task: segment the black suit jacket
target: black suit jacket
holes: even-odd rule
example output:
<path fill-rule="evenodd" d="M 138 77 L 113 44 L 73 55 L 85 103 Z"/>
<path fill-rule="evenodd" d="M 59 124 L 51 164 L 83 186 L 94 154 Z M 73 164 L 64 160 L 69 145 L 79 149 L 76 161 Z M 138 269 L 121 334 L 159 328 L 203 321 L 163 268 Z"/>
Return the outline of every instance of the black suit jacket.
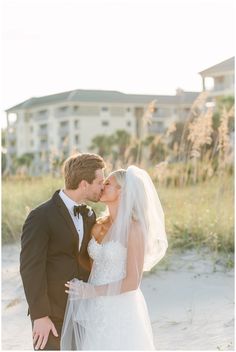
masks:
<path fill-rule="evenodd" d="M 96 221 L 96 216 L 94 212 L 91 216 L 83 217 L 84 234 L 80 250 L 78 253 L 79 243 L 79 237 L 70 214 L 59 195 L 59 191 L 56 191 L 51 199 L 31 211 L 24 224 L 21 238 L 20 271 L 25 293 L 29 308 L 29 313 L 32 320 L 49 315 L 52 319 L 63 320 L 67 299 L 67 295 L 65 292 L 65 286 L 66 281 L 77 278 L 87 281 L 91 270 L 89 256 L 87 250 L 88 243 L 91 237 L 91 229 Z"/>

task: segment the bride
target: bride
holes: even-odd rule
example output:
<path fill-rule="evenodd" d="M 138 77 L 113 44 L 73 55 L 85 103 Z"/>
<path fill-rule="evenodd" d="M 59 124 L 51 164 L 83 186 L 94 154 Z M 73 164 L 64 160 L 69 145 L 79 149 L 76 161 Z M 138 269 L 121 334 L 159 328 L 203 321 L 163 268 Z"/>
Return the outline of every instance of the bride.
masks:
<path fill-rule="evenodd" d="M 165 230 L 163 211 L 154 186 L 147 172 L 135 166 L 130 166 L 126 170 L 120 169 L 110 174 L 106 180 L 104 190 L 101 201 L 107 204 L 109 211 L 108 216 L 98 219 L 92 230 L 92 237 L 88 246 L 88 252 L 92 262 L 92 268 L 88 283 L 75 279 L 67 283 L 68 302 L 62 330 L 61 345 L 61 350 L 154 350 L 153 334 L 145 300 L 140 288 L 143 271 L 148 271 L 163 258 L 168 246 Z"/>

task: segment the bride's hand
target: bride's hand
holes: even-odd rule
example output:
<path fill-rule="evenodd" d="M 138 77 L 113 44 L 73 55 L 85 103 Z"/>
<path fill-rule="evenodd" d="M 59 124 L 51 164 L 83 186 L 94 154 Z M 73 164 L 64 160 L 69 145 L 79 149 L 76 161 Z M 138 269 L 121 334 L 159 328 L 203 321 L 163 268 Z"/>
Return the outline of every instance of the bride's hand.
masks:
<path fill-rule="evenodd" d="M 68 281 L 65 285 L 69 290 L 64 291 L 68 294 L 70 294 L 70 299 L 76 299 L 81 298 L 79 299 L 93 298 L 95 295 L 95 291 L 92 285 L 88 283 L 82 281 L 82 280 L 75 279 L 71 281 Z"/>
<path fill-rule="evenodd" d="M 70 281 L 66 281 L 68 282 L 64 285 L 70 290 L 65 290 L 66 293 L 71 295 L 73 296 L 77 296 L 77 298 L 81 298 L 84 290 L 83 288 L 82 281 L 80 280 L 76 280 L 76 282 Z"/>

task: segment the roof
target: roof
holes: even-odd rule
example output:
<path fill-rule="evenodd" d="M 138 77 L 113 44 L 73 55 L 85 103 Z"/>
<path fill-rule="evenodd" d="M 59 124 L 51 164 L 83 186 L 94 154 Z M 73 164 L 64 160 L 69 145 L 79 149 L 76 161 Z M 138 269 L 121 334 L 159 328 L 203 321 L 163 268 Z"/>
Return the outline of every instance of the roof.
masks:
<path fill-rule="evenodd" d="M 87 102 L 110 103 L 128 103 L 145 104 L 150 102 L 154 100 L 161 104 L 191 103 L 195 100 L 199 93 L 199 92 L 182 92 L 181 94 L 173 95 L 147 95 L 131 94 L 127 94 L 117 91 L 93 90 L 82 90 L 78 89 L 80 90 L 76 90 L 49 95 L 41 97 L 33 97 L 6 110 L 8 112 L 37 107 L 58 103 L 75 102 Z"/>
<path fill-rule="evenodd" d="M 230 58 L 220 63 L 206 69 L 198 73 L 203 76 L 210 76 L 215 74 L 216 73 L 226 72 L 230 71 L 234 71 L 234 64 L 235 58 L 233 57 Z"/>

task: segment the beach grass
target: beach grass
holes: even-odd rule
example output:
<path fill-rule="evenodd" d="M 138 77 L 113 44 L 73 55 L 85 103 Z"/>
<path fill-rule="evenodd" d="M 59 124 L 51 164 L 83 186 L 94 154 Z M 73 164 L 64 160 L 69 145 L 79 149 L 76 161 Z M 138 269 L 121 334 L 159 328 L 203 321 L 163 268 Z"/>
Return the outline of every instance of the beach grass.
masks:
<path fill-rule="evenodd" d="M 176 188 L 160 188 L 158 191 L 164 209 L 166 222 L 166 229 L 169 239 L 170 246 L 174 248 L 188 249 L 193 248 L 198 248 L 206 246 L 214 251 L 234 252 L 234 196 L 233 177 L 226 176 L 225 179 L 220 178 L 216 178 L 206 182 L 184 187 L 180 189 Z"/>
<path fill-rule="evenodd" d="M 158 193 L 165 213 L 166 229 L 170 248 L 188 249 L 193 248 L 207 247 L 215 251 L 234 252 L 234 220 L 233 211 L 234 205 L 233 176 L 225 176 L 223 179 L 218 177 L 212 179 L 205 182 L 187 186 L 181 188 L 157 186 Z M 13 177 L 2 180 L 2 242 L 7 243 L 19 240 L 23 223 L 30 210 L 51 197 L 54 191 L 63 187 L 63 179 L 50 176 L 42 176 L 44 177 L 25 178 Z M 99 217 L 104 209 L 104 205 L 92 203 L 92 205 Z"/>

